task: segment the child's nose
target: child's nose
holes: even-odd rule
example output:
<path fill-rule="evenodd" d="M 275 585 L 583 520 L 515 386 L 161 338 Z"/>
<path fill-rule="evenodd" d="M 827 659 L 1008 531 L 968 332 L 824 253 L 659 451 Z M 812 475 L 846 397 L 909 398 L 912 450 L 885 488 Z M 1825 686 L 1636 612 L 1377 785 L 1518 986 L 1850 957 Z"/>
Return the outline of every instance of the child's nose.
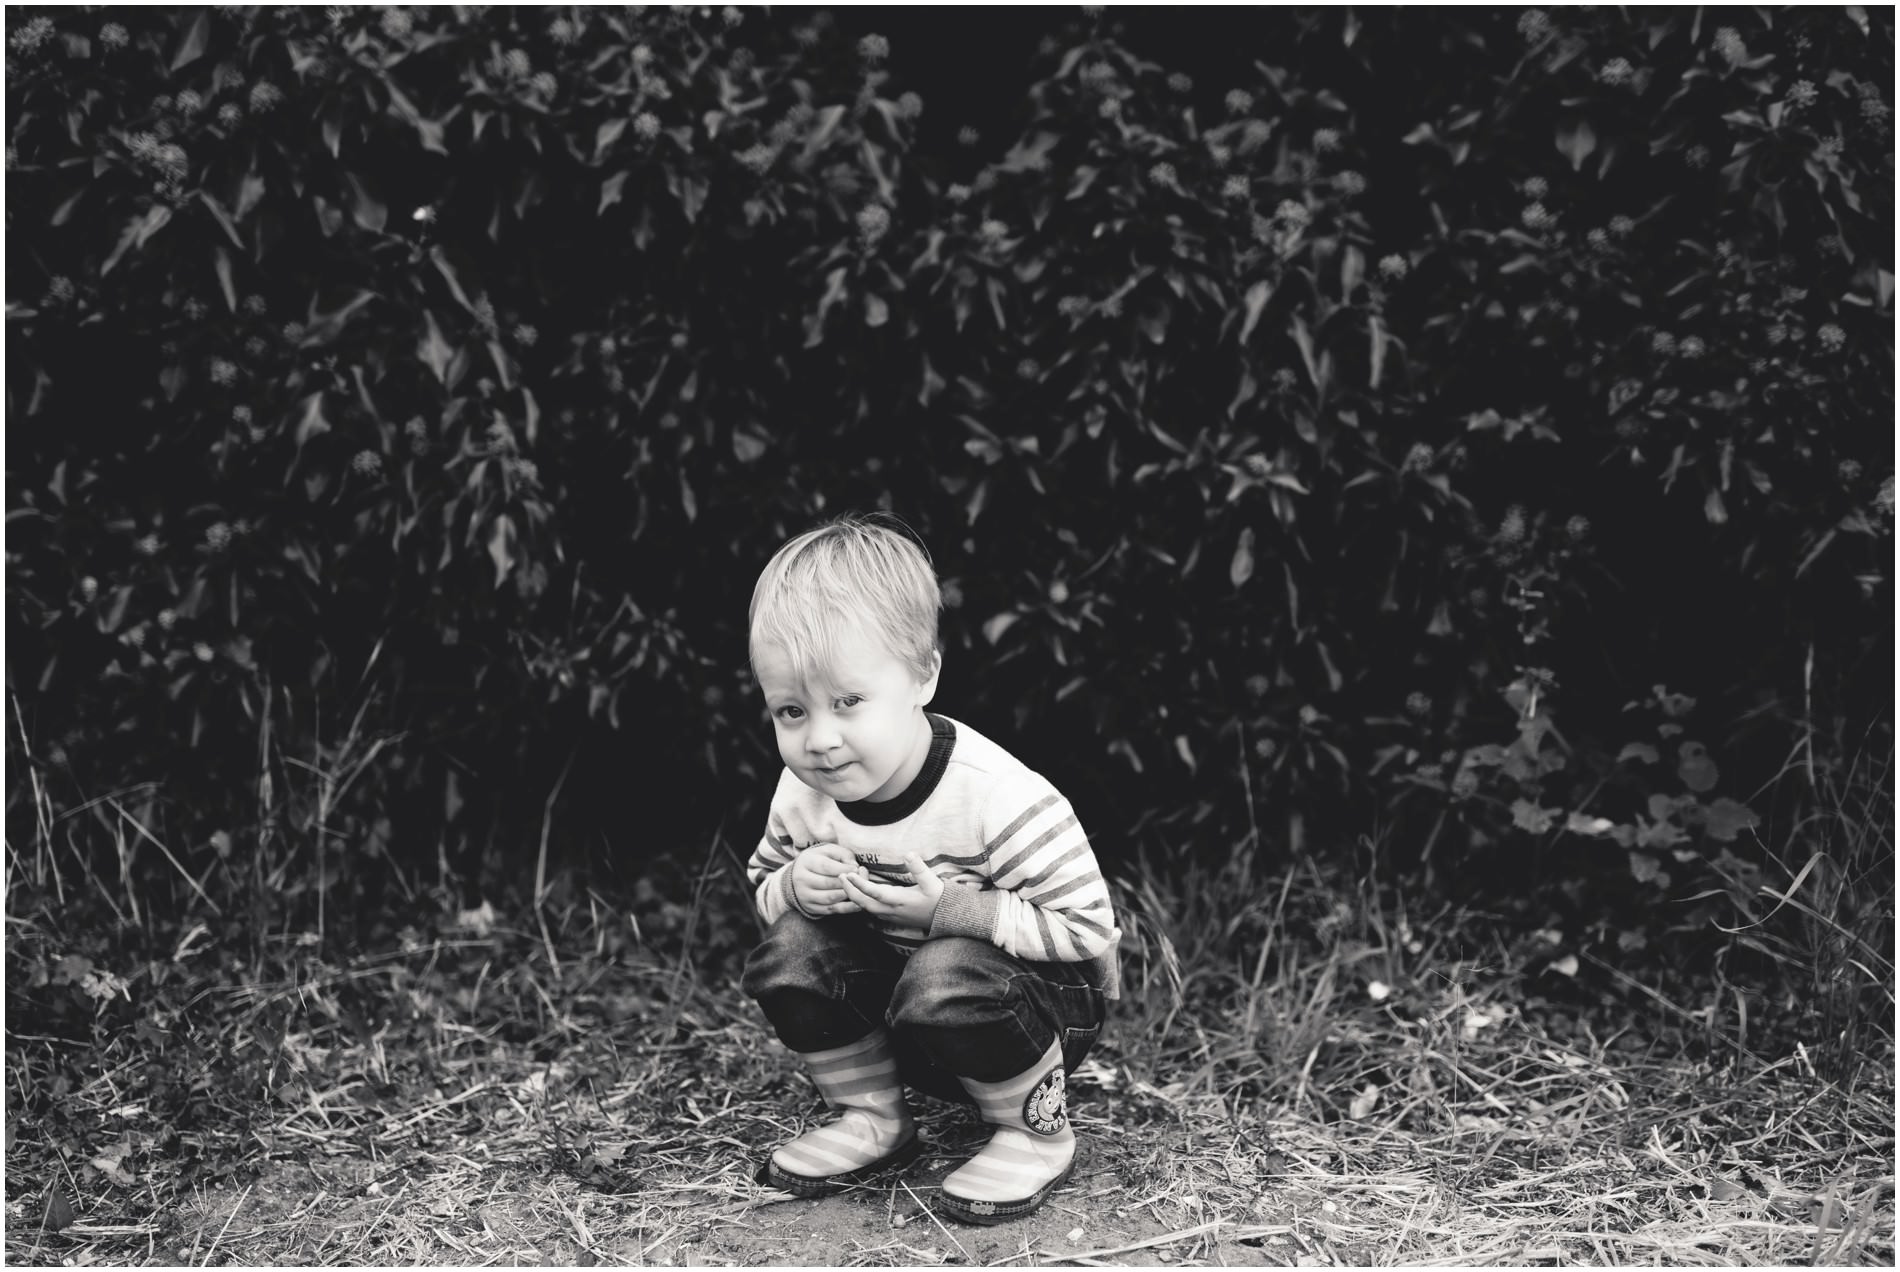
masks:
<path fill-rule="evenodd" d="M 816 753 L 823 753 L 838 748 L 842 740 L 835 722 L 827 717 L 815 717 L 806 732 L 807 750 Z"/>

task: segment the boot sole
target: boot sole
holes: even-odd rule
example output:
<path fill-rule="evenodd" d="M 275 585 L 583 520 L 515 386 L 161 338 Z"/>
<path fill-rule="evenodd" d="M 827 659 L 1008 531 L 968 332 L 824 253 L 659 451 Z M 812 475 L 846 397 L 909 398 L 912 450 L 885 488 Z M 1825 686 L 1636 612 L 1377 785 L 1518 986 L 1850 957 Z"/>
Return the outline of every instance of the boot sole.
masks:
<path fill-rule="evenodd" d="M 906 1165 L 919 1156 L 923 1148 L 922 1140 L 914 1134 L 912 1138 L 888 1154 L 855 1170 L 825 1177 L 808 1177 L 784 1170 L 768 1157 L 755 1175 L 757 1182 L 785 1191 L 802 1198 L 815 1198 L 831 1195 L 868 1182 L 884 1172 Z"/>
<path fill-rule="evenodd" d="M 1026 1199 L 1015 1201 L 985 1201 L 961 1198 L 947 1192 L 941 1193 L 941 1203 L 945 1211 L 954 1218 L 966 1223 L 987 1226 L 1007 1222 L 1027 1216 L 1041 1207 L 1052 1193 L 1069 1179 L 1075 1167 L 1077 1158 L 1072 1158 L 1071 1162 L 1052 1180 Z"/>

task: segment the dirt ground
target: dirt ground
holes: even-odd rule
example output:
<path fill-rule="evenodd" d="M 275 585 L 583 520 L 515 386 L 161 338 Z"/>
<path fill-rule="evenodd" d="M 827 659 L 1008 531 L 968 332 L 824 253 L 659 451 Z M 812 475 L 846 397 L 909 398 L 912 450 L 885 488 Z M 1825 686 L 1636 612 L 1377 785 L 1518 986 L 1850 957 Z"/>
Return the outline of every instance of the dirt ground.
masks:
<path fill-rule="evenodd" d="M 924 1116 L 926 1139 L 937 1149 L 876 1184 L 819 1200 L 793 1199 L 746 1177 L 758 1157 L 734 1145 L 732 1160 L 709 1178 L 682 1177 L 680 1158 L 664 1153 L 645 1165 L 623 1159 L 613 1176 L 591 1184 L 510 1161 L 482 1162 L 477 1144 L 462 1153 L 409 1152 L 385 1162 L 327 1155 L 304 1162 L 276 1161 L 248 1183 L 199 1191 L 169 1240 L 150 1233 L 150 1263 L 279 1265 L 363 1261 L 383 1263 L 675 1266 L 1009 1265 L 1104 1261 L 1127 1263 L 1187 1261 L 1235 1266 L 1285 1265 L 1299 1261 L 1299 1223 L 1218 1220 L 1195 1199 L 1167 1187 L 1144 1197 L 1116 1164 L 1135 1146 L 1083 1111 L 1076 1116 L 1083 1147 L 1075 1175 L 1035 1216 L 991 1227 L 966 1225 L 938 1214 L 939 1182 L 981 1144 L 984 1132 L 968 1111 L 931 1103 Z"/>

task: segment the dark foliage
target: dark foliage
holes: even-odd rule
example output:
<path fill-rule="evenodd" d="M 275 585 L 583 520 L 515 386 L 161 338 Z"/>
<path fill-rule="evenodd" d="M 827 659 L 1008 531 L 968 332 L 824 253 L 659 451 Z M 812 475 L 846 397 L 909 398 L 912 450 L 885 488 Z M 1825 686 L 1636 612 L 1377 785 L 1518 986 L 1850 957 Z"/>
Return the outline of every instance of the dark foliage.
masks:
<path fill-rule="evenodd" d="M 748 845 L 775 760 L 744 667 L 744 607 L 755 572 L 781 538 L 836 510 L 888 507 L 931 544 L 947 588 L 945 709 L 1001 735 L 1073 793 L 1109 857 L 1144 838 L 1223 851 L 1245 840 L 1334 851 L 1375 822 L 1428 856 L 1650 888 L 1694 861 L 1741 888 L 1761 787 L 1805 739 L 1808 789 L 1833 756 L 1890 749 L 1893 461 L 1891 11 L 1811 8 L 1260 13 L 1241 83 L 1196 84 L 1119 40 L 1112 16 L 1083 17 L 1046 42 L 1007 146 L 978 135 L 920 151 L 925 103 L 881 70 L 889 43 L 810 16 L 688 9 L 263 8 L 9 10 L 8 515 L 11 832 L 29 843 L 62 811 L 99 798 L 175 847 L 193 878 L 222 856 L 314 906 L 339 874 L 365 893 L 441 861 L 468 880 L 490 859 L 519 871 L 551 833 L 556 859 L 634 875 L 656 854 Z"/>

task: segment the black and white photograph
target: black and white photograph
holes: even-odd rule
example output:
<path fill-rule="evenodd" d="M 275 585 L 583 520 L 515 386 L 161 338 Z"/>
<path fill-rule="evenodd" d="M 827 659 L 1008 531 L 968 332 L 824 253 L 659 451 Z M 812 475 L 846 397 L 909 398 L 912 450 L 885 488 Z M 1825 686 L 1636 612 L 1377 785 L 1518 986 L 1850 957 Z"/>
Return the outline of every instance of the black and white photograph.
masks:
<path fill-rule="evenodd" d="M 7 5 L 4 1261 L 51 1267 L 1893 1267 L 1895 1259 L 1894 6 Z"/>

